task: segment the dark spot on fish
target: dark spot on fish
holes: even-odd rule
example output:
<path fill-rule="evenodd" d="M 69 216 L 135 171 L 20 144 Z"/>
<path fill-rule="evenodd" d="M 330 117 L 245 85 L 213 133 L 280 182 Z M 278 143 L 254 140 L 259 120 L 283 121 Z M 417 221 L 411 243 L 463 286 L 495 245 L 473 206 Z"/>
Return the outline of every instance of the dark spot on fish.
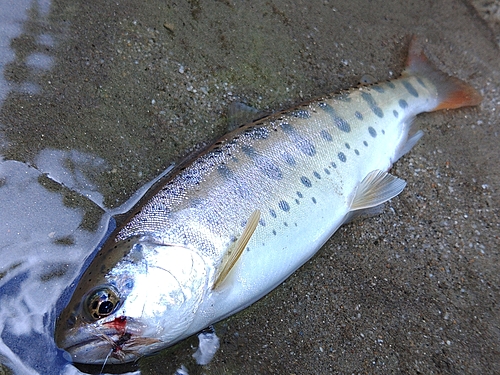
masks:
<path fill-rule="evenodd" d="M 321 137 L 325 140 L 329 142 L 331 142 L 333 139 L 331 135 L 328 131 L 324 130 L 323 129 L 320 133 Z"/>
<path fill-rule="evenodd" d="M 282 200 L 283 201 L 280 201 L 278 205 L 280 209 L 286 212 L 288 212 L 290 210 L 290 206 L 289 205 L 286 201 Z"/>
<path fill-rule="evenodd" d="M 346 157 L 344 153 L 343 152 L 339 152 L 338 155 L 339 160 L 342 162 L 346 162 Z"/>
<path fill-rule="evenodd" d="M 296 193 L 299 198 L 303 198 L 303 194 L 301 192 L 297 191 L 297 193 Z"/>
<path fill-rule="evenodd" d="M 256 158 L 257 153 L 253 147 L 245 144 L 243 144 L 241 148 L 242 151 L 248 156 L 253 159 L 255 156 Z"/>
<path fill-rule="evenodd" d="M 332 174 L 331 173 L 328 168 L 324 168 L 324 172 L 328 175 Z"/>
<path fill-rule="evenodd" d="M 272 209 L 269 210 L 271 216 L 274 218 L 278 217 L 277 216 L 276 212 Z"/>
<path fill-rule="evenodd" d="M 259 222 L 260 225 L 264 227 L 265 225 L 266 227 L 266 224 L 264 220 L 262 219 L 260 219 Z"/>
<path fill-rule="evenodd" d="M 252 147 L 248 145 L 242 145 L 242 151 L 253 160 L 255 166 L 266 176 L 271 179 L 276 180 L 281 180 L 283 177 L 282 172 L 278 166 L 269 158 L 260 154 Z"/>
<path fill-rule="evenodd" d="M 295 131 L 293 127 L 288 123 L 286 122 L 282 122 L 280 125 L 280 126 L 285 133 L 290 134 L 295 133 Z"/>
<path fill-rule="evenodd" d="M 303 110 L 297 110 L 292 112 L 291 115 L 297 118 L 303 119 L 307 119 L 311 117 L 311 115 L 309 111 L 307 110 L 301 109 Z"/>
<path fill-rule="evenodd" d="M 387 80 L 386 84 L 389 88 L 394 89 L 395 87 L 395 86 L 392 82 L 388 81 Z"/>
<path fill-rule="evenodd" d="M 286 222 L 282 223 L 284 224 L 284 226 L 288 227 L 288 223 Z"/>
<path fill-rule="evenodd" d="M 358 150 L 356 148 L 354 151 L 356 155 L 359 155 L 360 154 Z"/>
<path fill-rule="evenodd" d="M 398 118 L 399 114 L 396 110 L 393 110 L 393 114 L 395 118 Z"/>
<path fill-rule="evenodd" d="M 333 107 L 326 103 L 318 103 L 319 107 L 327 113 L 331 118 L 336 126 L 342 131 L 347 133 L 351 131 L 351 129 L 349 123 L 345 120 L 337 115 L 337 114 Z"/>
<path fill-rule="evenodd" d="M 411 95 L 415 97 L 418 97 L 419 95 L 417 91 L 410 82 L 403 80 L 402 83 L 403 85 L 410 94 Z"/>
<path fill-rule="evenodd" d="M 377 85 L 375 85 L 371 87 L 377 92 L 379 93 L 383 93 L 386 91 L 383 88 Z"/>
<path fill-rule="evenodd" d="M 315 205 L 317 202 L 315 198 L 316 197 L 312 197 L 312 200 Z"/>
<path fill-rule="evenodd" d="M 309 156 L 313 156 L 317 153 L 316 152 L 315 148 L 312 142 L 304 138 L 300 137 L 301 138 L 297 140 L 297 147 L 305 154 Z"/>
<path fill-rule="evenodd" d="M 426 85 L 425 84 L 420 77 L 417 77 L 417 81 L 422 87 L 426 88 Z"/>
<path fill-rule="evenodd" d="M 406 109 L 408 107 L 408 103 L 403 99 L 400 99 L 398 103 L 401 109 Z"/>
<path fill-rule="evenodd" d="M 280 124 L 283 131 L 289 136 L 292 141 L 300 151 L 309 156 L 315 156 L 316 152 L 314 145 L 311 141 L 305 138 L 298 134 L 294 128 L 287 122 L 284 122 Z"/>
<path fill-rule="evenodd" d="M 273 163 L 272 160 L 265 157 L 259 157 L 257 161 L 256 159 L 256 164 L 260 171 L 269 178 L 275 180 L 281 180 L 283 177 L 282 173 L 280 168 Z"/>
<path fill-rule="evenodd" d="M 313 174 L 317 179 L 321 179 L 321 177 L 319 173 L 315 171 L 314 170 Z"/>
<path fill-rule="evenodd" d="M 290 165 L 290 166 L 294 166 L 296 163 L 295 159 L 294 158 L 292 155 L 286 152 L 285 152 L 281 154 L 286 163 Z"/>
<path fill-rule="evenodd" d="M 367 141 L 363 141 L 363 143 L 367 148 L 368 144 Z"/>
<path fill-rule="evenodd" d="M 363 120 L 363 115 L 358 111 L 355 112 L 355 117 L 359 119 L 359 120 Z"/>
<path fill-rule="evenodd" d="M 345 147 L 348 149 L 350 149 L 350 147 L 349 143 L 345 143 Z"/>
<path fill-rule="evenodd" d="M 331 166 L 334 168 L 337 168 L 337 166 L 335 162 L 331 162 Z"/>
<path fill-rule="evenodd" d="M 296 204 L 299 205 L 300 203 L 301 202 L 297 199 L 295 199 Z"/>
<path fill-rule="evenodd" d="M 381 108 L 377 106 L 377 104 L 372 95 L 366 92 L 361 92 L 361 96 L 367 103 L 374 114 L 380 118 L 383 118 L 384 116 L 383 112 Z"/>
<path fill-rule="evenodd" d="M 384 116 L 382 109 L 379 107 L 373 107 L 372 110 L 375 114 L 376 115 L 380 118 L 383 118 Z"/>
<path fill-rule="evenodd" d="M 276 233 L 277 235 L 276 230 L 274 230 L 272 231 L 273 235 L 276 235 Z"/>
<path fill-rule="evenodd" d="M 374 138 L 378 135 L 377 134 L 376 130 L 372 127 L 370 126 L 368 129 L 370 135 Z"/>
<path fill-rule="evenodd" d="M 311 181 L 310 180 L 310 179 L 305 176 L 302 176 L 300 179 L 302 184 L 306 187 L 310 188 L 312 185 Z"/>
<path fill-rule="evenodd" d="M 227 179 L 234 179 L 234 173 L 226 166 L 228 165 L 219 165 L 217 168 L 218 173 L 224 178 Z"/>

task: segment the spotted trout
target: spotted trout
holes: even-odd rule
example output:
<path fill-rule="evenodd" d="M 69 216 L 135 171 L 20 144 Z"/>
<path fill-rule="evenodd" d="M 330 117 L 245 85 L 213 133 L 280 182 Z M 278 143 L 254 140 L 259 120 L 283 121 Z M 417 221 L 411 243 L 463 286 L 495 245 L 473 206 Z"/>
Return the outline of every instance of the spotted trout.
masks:
<path fill-rule="evenodd" d="M 83 273 L 66 308 L 62 311 L 56 323 L 55 338 L 58 346 L 66 351 L 73 362 L 100 364 L 132 361 L 171 345 L 252 304 L 277 286 L 315 254 L 342 224 L 358 213 L 378 206 L 399 194 L 405 186 L 404 181 L 388 173 L 392 165 L 415 145 L 424 133 L 409 131 L 413 120 L 418 113 L 478 105 L 482 98 L 471 86 L 434 68 L 414 40 L 410 45 L 407 65 L 400 78 L 333 94 L 245 125 L 223 137 L 197 157 L 175 169 L 164 182 L 127 214 L 127 219 L 105 240 L 87 269 Z"/>

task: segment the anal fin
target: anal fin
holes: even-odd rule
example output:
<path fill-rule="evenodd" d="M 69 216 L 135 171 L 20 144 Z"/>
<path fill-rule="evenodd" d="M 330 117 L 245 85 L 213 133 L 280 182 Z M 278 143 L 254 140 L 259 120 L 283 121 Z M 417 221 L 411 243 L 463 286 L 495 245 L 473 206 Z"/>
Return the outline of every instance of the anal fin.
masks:
<path fill-rule="evenodd" d="M 246 226 L 245 226 L 241 235 L 235 243 L 230 246 L 224 256 L 217 272 L 213 286 L 214 289 L 221 285 L 227 277 L 243 253 L 251 237 L 255 231 L 259 222 L 261 214 L 259 210 L 255 210 L 248 220 Z"/>
<path fill-rule="evenodd" d="M 413 148 L 424 134 L 423 131 L 419 130 L 414 134 L 412 136 L 408 137 L 407 141 L 398 149 L 396 151 L 394 159 L 391 159 L 391 162 L 394 163 Z"/>
<path fill-rule="evenodd" d="M 406 185 L 405 181 L 394 176 L 386 172 L 379 170 L 374 170 L 367 175 L 360 183 L 352 200 L 350 210 L 352 211 L 359 210 L 363 210 L 375 207 L 387 201 L 401 193 Z"/>

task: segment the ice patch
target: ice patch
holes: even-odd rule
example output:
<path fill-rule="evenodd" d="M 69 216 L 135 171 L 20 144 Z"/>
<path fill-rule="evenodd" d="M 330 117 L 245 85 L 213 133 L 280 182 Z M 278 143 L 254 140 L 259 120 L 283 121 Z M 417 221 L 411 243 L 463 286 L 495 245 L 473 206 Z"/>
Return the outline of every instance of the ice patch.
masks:
<path fill-rule="evenodd" d="M 64 186 L 81 194 L 102 208 L 103 208 L 103 196 L 97 190 L 96 184 L 89 179 L 88 175 L 103 173 L 108 169 L 108 165 L 103 159 L 74 150 L 68 151 L 49 149 L 45 149 L 40 152 L 35 161 L 38 170 L 43 173 L 46 173 L 48 177 Z"/>
<path fill-rule="evenodd" d="M 84 215 L 84 208 L 66 207 L 62 194 L 48 190 L 40 184 L 39 178 L 42 174 L 36 169 L 18 161 L 5 161 L 0 158 L 0 260 L 0 343 L 0 361 L 18 374 L 57 373 L 68 374 L 67 363 L 62 357 L 61 351 L 56 348 L 53 338 L 53 326 L 56 315 L 56 305 L 63 292 L 78 274 L 85 259 L 94 249 L 105 230 L 105 225 L 95 234 L 79 228 Z M 69 241 L 57 241 L 62 238 Z"/>
<path fill-rule="evenodd" d="M 213 358 L 220 346 L 220 340 L 216 335 L 214 330 L 211 327 L 209 330 L 201 332 L 198 336 L 199 341 L 199 345 L 197 351 L 193 355 L 198 365 L 207 365 Z"/>
<path fill-rule="evenodd" d="M 54 58 L 44 53 L 31 53 L 26 59 L 26 63 L 29 67 L 37 69 L 47 70 L 51 69 L 54 65 Z"/>
<path fill-rule="evenodd" d="M 172 169 L 173 165 L 155 179 L 141 188 L 119 208 L 105 211 L 98 230 L 90 233 L 80 227 L 85 213 L 84 207 L 66 207 L 62 191 L 47 190 L 40 182 L 44 175 L 87 198 L 102 208 L 103 197 L 98 191 L 98 186 L 88 177 L 106 170 L 107 165 L 102 159 L 76 151 L 44 150 L 35 159 L 37 168 L 12 160 L 4 160 L 0 157 L 0 363 L 14 370 L 14 374 L 82 374 L 65 360 L 63 352 L 56 347 L 53 338 L 54 321 L 67 300 L 66 289 L 80 273 L 86 260 L 104 236 L 111 215 L 124 212 L 131 208 L 150 187 Z M 203 344 L 201 361 L 209 361 L 208 356 L 207 345 Z"/>
<path fill-rule="evenodd" d="M 174 374 L 175 375 L 189 375 L 189 374 L 186 367 L 184 365 L 180 365 L 182 366 L 178 369 L 176 371 Z"/>

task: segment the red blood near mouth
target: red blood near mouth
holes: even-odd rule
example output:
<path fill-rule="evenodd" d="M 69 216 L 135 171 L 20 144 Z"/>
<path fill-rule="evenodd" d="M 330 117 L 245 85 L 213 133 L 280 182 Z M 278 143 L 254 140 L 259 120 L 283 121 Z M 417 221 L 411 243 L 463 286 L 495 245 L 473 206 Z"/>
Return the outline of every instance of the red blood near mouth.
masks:
<path fill-rule="evenodd" d="M 115 329 L 119 334 L 123 336 L 125 334 L 126 330 L 126 323 L 127 319 L 125 316 L 116 317 L 113 321 L 105 323 L 104 325 Z"/>

